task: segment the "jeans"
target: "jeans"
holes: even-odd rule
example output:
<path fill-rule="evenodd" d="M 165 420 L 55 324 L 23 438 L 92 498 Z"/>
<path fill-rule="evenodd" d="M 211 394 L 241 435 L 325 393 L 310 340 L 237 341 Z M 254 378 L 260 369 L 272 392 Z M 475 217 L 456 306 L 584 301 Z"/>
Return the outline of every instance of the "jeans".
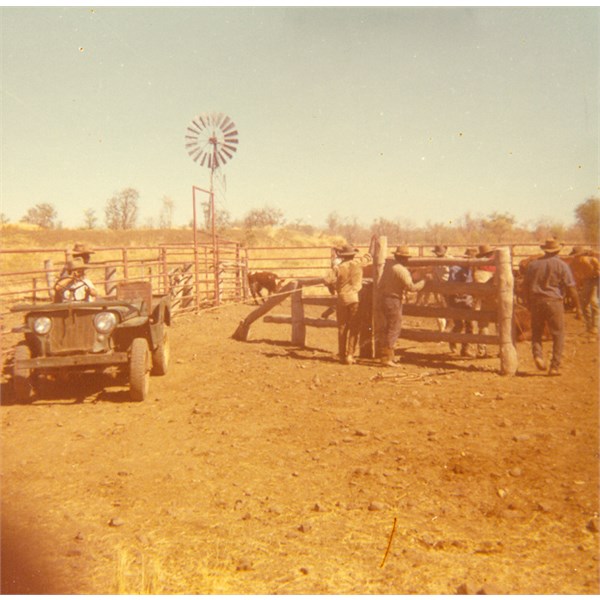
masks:
<path fill-rule="evenodd" d="M 338 346 L 339 358 L 343 359 L 347 356 L 354 356 L 356 349 L 360 326 L 359 303 L 345 304 L 338 300 L 337 307 Z"/>
<path fill-rule="evenodd" d="M 396 342 L 400 336 L 402 324 L 402 299 L 391 296 L 383 296 L 381 299 L 381 308 L 385 321 L 385 325 L 382 339 L 384 347 L 393 349 Z"/>
<path fill-rule="evenodd" d="M 589 278 L 591 279 L 584 280 L 580 295 L 580 301 L 581 309 L 588 331 L 598 327 L 598 315 L 599 311 L 598 290 L 598 278 Z"/>
<path fill-rule="evenodd" d="M 553 342 L 552 356 L 550 368 L 558 369 L 560 366 L 564 345 L 565 336 L 564 327 L 564 304 L 562 299 L 537 299 L 533 301 L 531 308 L 531 322 L 532 332 L 531 336 L 533 357 L 543 359 L 542 340 L 545 325 L 547 324 Z"/>

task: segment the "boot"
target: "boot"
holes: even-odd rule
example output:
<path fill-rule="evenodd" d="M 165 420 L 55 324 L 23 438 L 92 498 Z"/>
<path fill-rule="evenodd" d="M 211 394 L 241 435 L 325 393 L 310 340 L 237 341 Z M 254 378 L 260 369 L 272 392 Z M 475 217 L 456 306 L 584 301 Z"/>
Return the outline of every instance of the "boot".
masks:
<path fill-rule="evenodd" d="M 393 361 L 394 353 L 394 348 L 382 348 L 381 353 L 381 365 L 391 367 L 399 367 L 399 365 Z"/>

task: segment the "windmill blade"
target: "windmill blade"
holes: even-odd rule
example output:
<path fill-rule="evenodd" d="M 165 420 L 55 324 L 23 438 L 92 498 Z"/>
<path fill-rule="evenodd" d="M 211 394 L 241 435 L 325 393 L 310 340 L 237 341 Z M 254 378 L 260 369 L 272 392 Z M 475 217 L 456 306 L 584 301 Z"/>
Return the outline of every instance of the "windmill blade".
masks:
<path fill-rule="evenodd" d="M 211 169 L 215 170 L 226 164 L 237 150 L 236 146 L 239 142 L 238 138 L 239 134 L 233 120 L 223 112 L 205 112 L 196 115 L 188 125 L 184 137 L 184 146 L 187 152 L 195 162 L 199 162 L 200 166 L 206 166 Z"/>
<path fill-rule="evenodd" d="M 221 130 L 222 128 L 222 122 L 224 117 L 226 117 L 227 116 L 222 113 L 218 113 L 216 116 L 215 122 L 215 126 L 220 128 Z"/>
<path fill-rule="evenodd" d="M 202 154 L 202 149 L 197 148 L 194 152 L 191 152 L 190 154 L 196 163 Z M 195 154 L 196 156 L 193 155 Z"/>

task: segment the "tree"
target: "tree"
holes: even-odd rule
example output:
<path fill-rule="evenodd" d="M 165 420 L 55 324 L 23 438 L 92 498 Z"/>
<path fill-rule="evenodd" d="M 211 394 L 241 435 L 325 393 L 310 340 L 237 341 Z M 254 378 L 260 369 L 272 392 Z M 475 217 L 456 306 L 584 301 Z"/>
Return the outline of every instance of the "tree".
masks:
<path fill-rule="evenodd" d="M 174 201 L 170 198 L 165 195 L 162 199 L 162 206 L 159 217 L 159 227 L 162 229 L 171 229 L 173 225 L 174 205 Z"/>
<path fill-rule="evenodd" d="M 275 226 L 279 226 L 283 225 L 285 221 L 283 213 L 280 209 L 266 206 L 261 209 L 254 209 L 249 212 L 244 219 L 244 224 L 245 228 L 249 229 L 257 227 Z"/>
<path fill-rule="evenodd" d="M 57 216 L 57 213 L 55 209 L 51 204 L 45 203 L 41 203 L 32 208 L 29 209 L 26 214 L 21 220 L 21 222 L 33 224 L 45 229 L 53 229 L 55 226 L 55 220 Z"/>
<path fill-rule="evenodd" d="M 586 243 L 597 244 L 599 240 L 600 216 L 600 199 L 595 197 L 590 197 L 584 202 L 576 207 L 575 212 L 576 220 L 584 235 Z"/>
<path fill-rule="evenodd" d="M 9 223 L 10 221 L 10 220 L 4 213 L 0 213 L 0 225 L 4 225 Z"/>
<path fill-rule="evenodd" d="M 486 219 L 482 220 L 481 225 L 486 234 L 484 237 L 492 238 L 488 241 L 495 242 L 501 242 L 505 241 L 508 235 L 512 233 L 516 220 L 513 216 L 507 213 L 500 213 L 494 212 Z"/>
<path fill-rule="evenodd" d="M 403 229 L 398 221 L 393 221 L 380 217 L 372 223 L 370 230 L 372 235 L 381 236 L 386 236 L 390 242 L 399 241 L 403 238 Z"/>
<path fill-rule="evenodd" d="M 97 222 L 97 218 L 94 209 L 88 209 L 84 211 L 84 227 L 87 229 L 95 229 Z"/>
<path fill-rule="evenodd" d="M 108 228 L 114 230 L 126 230 L 135 228 L 137 217 L 139 195 L 138 191 L 132 188 L 126 188 L 107 201 L 105 209 L 105 221 Z"/>

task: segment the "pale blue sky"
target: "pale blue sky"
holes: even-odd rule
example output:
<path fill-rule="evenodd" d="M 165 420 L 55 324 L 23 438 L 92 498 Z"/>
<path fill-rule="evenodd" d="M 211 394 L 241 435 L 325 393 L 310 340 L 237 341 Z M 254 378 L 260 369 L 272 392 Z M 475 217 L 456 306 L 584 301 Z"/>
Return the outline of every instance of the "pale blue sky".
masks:
<path fill-rule="evenodd" d="M 598 192 L 599 8 L 347 7 L 235 7 L 217 8 L 5 7 L 1 9 L 2 63 L 2 212 L 15 222 L 37 203 L 52 203 L 65 227 L 82 225 L 85 210 L 92 207 L 103 225 L 105 202 L 115 193 L 129 186 L 140 191 L 140 226 L 158 217 L 164 195 L 174 200 L 176 224 L 188 223 L 192 218 L 191 186 L 209 187 L 209 171 L 193 162 L 183 147 L 187 124 L 200 112 L 224 112 L 234 120 L 239 131 L 239 150 L 224 168 L 228 191 L 218 193 L 217 206 L 239 219 L 252 209 L 267 205 L 281 209 L 289 221 L 300 220 L 320 227 L 332 211 L 366 225 L 379 218 L 408 220 L 417 225 L 458 220 L 468 211 L 474 216 L 507 211 L 523 224 L 547 218 L 570 225 L 577 205 Z"/>

